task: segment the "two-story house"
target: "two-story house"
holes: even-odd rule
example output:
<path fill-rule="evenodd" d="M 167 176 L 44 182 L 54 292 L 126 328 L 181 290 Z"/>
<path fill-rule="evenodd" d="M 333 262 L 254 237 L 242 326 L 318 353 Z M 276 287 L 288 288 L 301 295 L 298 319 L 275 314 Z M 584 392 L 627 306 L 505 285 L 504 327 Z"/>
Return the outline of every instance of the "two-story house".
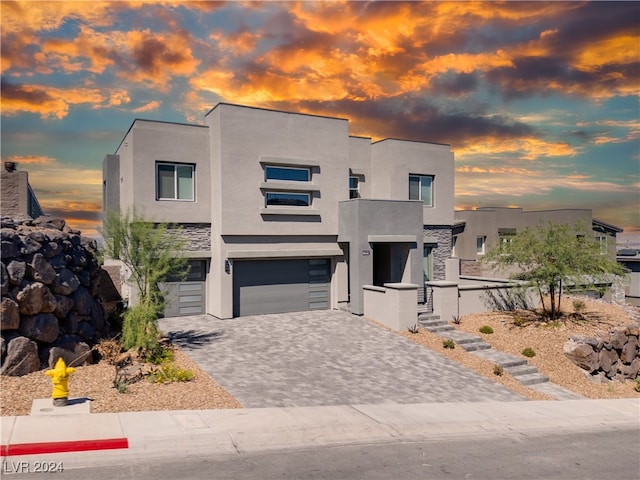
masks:
<path fill-rule="evenodd" d="M 450 255 L 454 205 L 454 158 L 448 145 L 388 139 L 373 143 L 370 138 L 350 136 L 348 121 L 344 119 L 270 110 L 220 103 L 206 114 L 204 126 L 135 119 L 113 156 L 108 154 L 103 161 L 104 212 L 134 208 L 153 221 L 180 225 L 189 242 L 186 253 L 192 266 L 187 280 L 168 284 L 166 316 L 208 313 L 220 318 L 269 313 L 342 308 L 357 314 L 363 314 L 362 285 L 401 282 L 422 286 L 426 280 L 444 279 L 444 262 Z"/>
<path fill-rule="evenodd" d="M 460 210 L 455 212 L 456 222 L 453 229 L 452 246 L 452 257 L 460 260 L 461 275 L 501 276 L 500 274 L 487 269 L 483 269 L 477 262 L 483 257 L 485 253 L 497 246 L 502 242 L 508 242 L 511 236 L 525 228 L 535 229 L 542 222 L 549 222 L 573 225 L 580 221 L 592 230 L 583 234 L 593 235 L 600 245 L 601 253 L 608 255 L 615 261 L 616 249 L 616 234 L 621 233 L 623 229 L 593 218 L 591 209 L 561 209 L 526 211 L 518 207 L 481 207 L 474 210 Z"/>

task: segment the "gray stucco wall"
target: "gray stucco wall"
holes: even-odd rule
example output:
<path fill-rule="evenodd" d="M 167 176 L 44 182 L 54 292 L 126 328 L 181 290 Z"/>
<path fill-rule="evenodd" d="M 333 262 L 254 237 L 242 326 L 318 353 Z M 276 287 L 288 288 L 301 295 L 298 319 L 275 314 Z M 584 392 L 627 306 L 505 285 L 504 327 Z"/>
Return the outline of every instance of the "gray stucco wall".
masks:
<path fill-rule="evenodd" d="M 1 197 L 1 210 L 3 215 L 29 215 L 28 194 L 28 173 L 25 171 L 18 171 L 8 172 L 3 168 L 1 172 L 1 187 L 0 191 Z"/>

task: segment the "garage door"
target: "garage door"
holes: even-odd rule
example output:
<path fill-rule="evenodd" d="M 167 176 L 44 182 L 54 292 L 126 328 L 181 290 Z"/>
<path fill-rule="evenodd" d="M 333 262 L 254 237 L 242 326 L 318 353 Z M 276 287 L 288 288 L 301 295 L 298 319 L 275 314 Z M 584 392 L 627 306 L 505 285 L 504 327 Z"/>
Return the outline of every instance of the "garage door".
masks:
<path fill-rule="evenodd" d="M 330 259 L 295 259 L 281 260 L 235 261 L 233 267 L 233 311 L 235 316 L 327 309 L 330 305 Z"/>
<path fill-rule="evenodd" d="M 179 282 L 169 282 L 160 285 L 164 295 L 166 303 L 164 315 L 170 317 L 205 314 L 206 264 L 208 263 L 204 260 L 194 260 L 189 262 L 190 270 L 185 281 Z"/>

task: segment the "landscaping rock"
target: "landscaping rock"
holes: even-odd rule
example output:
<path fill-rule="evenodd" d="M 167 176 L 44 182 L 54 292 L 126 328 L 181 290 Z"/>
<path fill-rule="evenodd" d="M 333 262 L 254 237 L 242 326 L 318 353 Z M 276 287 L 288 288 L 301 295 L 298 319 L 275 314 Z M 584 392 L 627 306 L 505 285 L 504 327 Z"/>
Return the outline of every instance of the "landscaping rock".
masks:
<path fill-rule="evenodd" d="M 590 373 L 598 369 L 599 364 L 598 360 L 598 356 L 594 350 L 590 345 L 583 343 L 579 343 L 571 339 L 570 341 L 566 342 L 563 348 L 563 352 L 566 357 L 579 367 L 582 368 Z"/>
<path fill-rule="evenodd" d="M 30 339 L 46 343 L 51 343 L 55 341 L 59 334 L 59 328 L 58 319 L 52 313 L 42 313 L 34 316 L 25 316 L 21 318 L 19 329 L 20 333 Z"/>
<path fill-rule="evenodd" d="M 14 301 L 9 298 L 5 297 L 2 301 L 0 305 L 0 313 L 1 323 L 0 330 L 13 330 L 18 329 L 20 322 L 20 317 L 18 304 Z"/>
<path fill-rule="evenodd" d="M 7 348 L 7 359 L 10 345 L 15 343 L 12 355 L 31 355 L 32 345 L 36 345 L 36 356 L 48 364 L 52 348 L 62 348 L 55 339 L 73 334 L 77 344 L 84 345 L 81 351 L 75 346 L 67 350 L 80 354 L 101 338 L 109 336 L 109 326 L 103 304 L 103 291 L 108 292 L 108 306 L 117 301 L 111 299 L 113 292 L 105 283 L 99 285 L 99 279 L 110 279 L 108 274 L 102 275 L 98 259 L 96 242 L 67 227 L 64 220 L 42 217 L 34 221 L 28 217 L 0 218 L 2 246 L 2 258 L 0 263 L 2 284 L 1 323 L 2 338 Z M 12 357 L 11 362 L 17 366 L 3 368 L 2 373 L 14 375 L 29 373 L 36 363 L 30 356 L 23 363 Z M 24 339 L 16 343 L 15 337 L 19 331 Z"/>
<path fill-rule="evenodd" d="M 3 364 L 0 370 L 0 375 L 21 376 L 40 370 L 40 363 L 38 355 L 37 343 L 25 337 L 16 337 L 8 342 L 7 350 L 7 354 Z"/>

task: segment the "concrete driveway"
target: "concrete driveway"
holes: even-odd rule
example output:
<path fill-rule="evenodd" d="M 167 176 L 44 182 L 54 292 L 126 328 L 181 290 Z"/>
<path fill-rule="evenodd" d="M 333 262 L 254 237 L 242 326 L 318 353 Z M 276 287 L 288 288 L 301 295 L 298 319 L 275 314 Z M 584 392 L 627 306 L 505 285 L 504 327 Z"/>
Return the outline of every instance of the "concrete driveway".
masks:
<path fill-rule="evenodd" d="M 505 401 L 524 400 L 524 398 L 438 354 L 357 316 L 338 311 L 318 311 L 242 317 L 223 321 L 211 316 L 196 316 L 161 319 L 158 325 L 185 353 L 247 408 L 346 405 L 360 404 Z"/>

